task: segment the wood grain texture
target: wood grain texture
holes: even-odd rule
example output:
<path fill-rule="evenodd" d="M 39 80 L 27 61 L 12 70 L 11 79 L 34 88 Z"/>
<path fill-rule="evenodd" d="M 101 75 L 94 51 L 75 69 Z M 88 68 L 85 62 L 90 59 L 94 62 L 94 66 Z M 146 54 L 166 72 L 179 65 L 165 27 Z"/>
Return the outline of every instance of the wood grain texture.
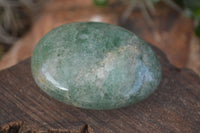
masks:
<path fill-rule="evenodd" d="M 162 72 L 163 74 L 161 83 L 155 93 L 145 100 L 136 104 L 124 108 L 112 110 L 104 111 L 87 110 L 73 107 L 62 103 L 53 99 L 46 94 L 39 88 L 37 86 L 33 80 L 30 69 L 30 58 L 24 61 L 11 68 L 4 70 L 0 72 L 0 126 L 10 122 L 19 120 L 24 121 L 32 125 L 35 125 L 39 128 L 70 129 L 76 130 L 86 124 L 88 124 L 95 133 L 114 132 L 123 132 L 127 133 L 131 132 L 142 133 L 163 133 L 167 132 L 196 133 L 200 131 L 200 79 L 193 71 L 186 69 L 178 69 L 170 64 L 163 53 L 153 46 L 152 46 L 158 56 L 162 66 Z"/>

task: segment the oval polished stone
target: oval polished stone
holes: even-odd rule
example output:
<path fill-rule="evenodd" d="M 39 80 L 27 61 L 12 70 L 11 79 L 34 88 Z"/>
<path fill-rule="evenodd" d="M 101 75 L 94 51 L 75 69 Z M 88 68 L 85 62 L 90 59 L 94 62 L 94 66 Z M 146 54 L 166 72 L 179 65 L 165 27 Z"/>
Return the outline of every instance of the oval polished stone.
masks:
<path fill-rule="evenodd" d="M 129 31 L 120 27 L 105 23 L 89 22 L 82 22 L 80 23 L 74 23 L 68 24 L 55 28 L 44 36 L 37 45 L 34 50 L 31 63 L 32 71 L 33 76 L 38 86 L 48 94 L 53 97 L 67 104 L 82 108 L 103 110 L 124 107 L 142 100 L 146 98 L 151 94 L 152 94 L 159 84 L 161 77 L 161 69 L 160 64 L 155 54 L 148 44 Z"/>

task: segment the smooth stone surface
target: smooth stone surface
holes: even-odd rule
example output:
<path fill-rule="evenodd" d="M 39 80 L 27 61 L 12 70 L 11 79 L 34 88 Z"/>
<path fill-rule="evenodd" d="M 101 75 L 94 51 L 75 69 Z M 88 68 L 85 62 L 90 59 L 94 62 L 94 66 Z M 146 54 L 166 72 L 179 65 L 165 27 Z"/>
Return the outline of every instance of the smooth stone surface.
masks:
<path fill-rule="evenodd" d="M 127 106 L 147 98 L 151 94 L 152 94 L 159 84 L 161 79 L 161 69 L 160 64 L 155 54 L 148 44 L 129 31 L 117 26 L 103 23 L 89 22 L 83 22 L 81 23 L 73 23 L 61 26 L 54 29 L 45 35 L 38 43 L 34 50 L 31 63 L 32 73 L 35 80 L 38 86 L 51 96 L 67 104 L 88 109 L 97 109 L 101 110 L 118 108 Z"/>

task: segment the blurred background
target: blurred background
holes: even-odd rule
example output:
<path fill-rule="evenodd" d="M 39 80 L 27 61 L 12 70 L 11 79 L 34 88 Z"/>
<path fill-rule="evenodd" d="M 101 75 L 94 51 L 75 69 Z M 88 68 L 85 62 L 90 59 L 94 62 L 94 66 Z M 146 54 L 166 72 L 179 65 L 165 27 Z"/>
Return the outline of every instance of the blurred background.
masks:
<path fill-rule="evenodd" d="M 119 25 L 134 32 L 137 35 L 146 41 L 160 48 L 166 55 L 172 64 L 180 68 L 190 68 L 200 75 L 200 0 L 0 0 L 0 70 L 10 67 L 27 58 L 30 57 L 35 46 L 42 36 L 52 29 L 60 25 L 73 22 L 88 21 L 104 22 Z"/>

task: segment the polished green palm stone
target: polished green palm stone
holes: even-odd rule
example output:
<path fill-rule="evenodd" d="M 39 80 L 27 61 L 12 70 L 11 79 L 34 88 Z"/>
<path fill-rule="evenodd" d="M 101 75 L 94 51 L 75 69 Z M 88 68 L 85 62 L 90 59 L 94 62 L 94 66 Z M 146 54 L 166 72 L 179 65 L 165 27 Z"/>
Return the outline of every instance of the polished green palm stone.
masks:
<path fill-rule="evenodd" d="M 127 30 L 117 26 L 105 23 L 89 22 L 82 22 L 80 23 L 74 23 L 63 25 L 52 30 L 43 37 L 35 47 L 31 61 L 31 67 L 33 76 L 38 86 L 45 92 L 56 99 L 70 105 L 83 108 L 101 110 L 118 108 L 127 106 L 147 98 L 158 86 L 161 79 L 161 66 L 155 54 L 148 44 L 139 38 L 133 33 Z"/>

